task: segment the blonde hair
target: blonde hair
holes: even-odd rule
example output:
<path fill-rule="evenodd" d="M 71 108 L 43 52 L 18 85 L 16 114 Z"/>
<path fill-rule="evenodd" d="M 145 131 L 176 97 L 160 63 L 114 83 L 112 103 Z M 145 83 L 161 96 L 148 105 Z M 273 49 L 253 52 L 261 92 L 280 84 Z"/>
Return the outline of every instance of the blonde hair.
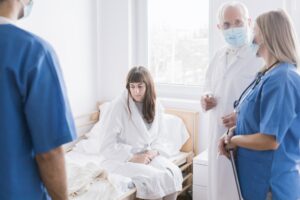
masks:
<path fill-rule="evenodd" d="M 263 41 L 266 46 L 268 50 L 278 61 L 282 62 L 286 62 L 297 66 L 299 62 L 299 54 L 297 37 L 291 20 L 287 13 L 283 10 L 277 10 L 275 11 L 270 11 L 260 15 L 256 20 L 256 23 L 262 35 Z"/>
<path fill-rule="evenodd" d="M 224 15 L 226 10 L 231 7 L 235 8 L 239 10 L 244 20 L 248 20 L 249 18 L 249 13 L 247 7 L 243 3 L 236 1 L 229 1 L 231 2 L 226 2 L 222 4 L 219 8 L 218 13 L 218 18 L 219 24 L 223 23 L 224 19 Z"/>

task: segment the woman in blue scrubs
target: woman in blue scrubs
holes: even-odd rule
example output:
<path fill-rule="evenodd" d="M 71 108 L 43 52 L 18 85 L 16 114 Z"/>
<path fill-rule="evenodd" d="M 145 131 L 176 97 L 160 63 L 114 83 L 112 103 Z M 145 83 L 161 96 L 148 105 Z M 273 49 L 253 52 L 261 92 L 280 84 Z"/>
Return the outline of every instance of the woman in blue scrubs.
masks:
<path fill-rule="evenodd" d="M 262 57 L 265 62 L 265 66 L 252 83 L 235 103 L 236 112 L 238 113 L 237 118 L 236 127 L 229 131 L 229 135 L 225 135 L 220 139 L 219 148 L 221 154 L 228 155 L 226 149 L 231 148 L 237 148 L 237 153 L 236 164 L 242 193 L 244 200 L 262 200 L 269 199 L 271 194 L 273 200 L 300 200 L 300 76 L 297 71 L 298 61 L 297 41 L 295 35 L 290 19 L 284 11 L 280 10 L 278 11 L 270 11 L 259 16 L 256 20 L 256 24 L 254 28 L 254 38 L 252 46 L 257 56 Z"/>

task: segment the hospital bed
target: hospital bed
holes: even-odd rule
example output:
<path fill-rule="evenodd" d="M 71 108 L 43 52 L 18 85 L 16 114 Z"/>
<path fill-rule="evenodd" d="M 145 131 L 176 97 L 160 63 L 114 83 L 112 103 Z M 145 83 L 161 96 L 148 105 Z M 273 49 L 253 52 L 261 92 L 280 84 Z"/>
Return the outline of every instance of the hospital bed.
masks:
<path fill-rule="evenodd" d="M 192 162 L 194 155 L 198 155 L 198 133 L 199 113 L 193 111 L 183 110 L 171 108 L 166 108 L 165 113 L 177 116 L 181 118 L 190 136 L 186 143 L 181 147 L 180 153 L 170 158 L 181 170 L 183 174 L 184 180 L 183 184 L 183 188 L 179 195 L 181 195 L 184 200 L 184 196 L 188 190 L 192 188 L 192 172 Z M 65 145 L 65 151 L 70 152 L 75 144 L 82 140 L 84 140 L 91 129 L 99 120 L 101 116 L 101 110 L 99 110 L 79 116 L 75 118 L 75 122 L 77 130 L 78 138 L 77 140 Z M 132 200 L 136 199 L 136 188 L 131 188 L 122 194 L 118 196 L 117 200 Z"/>

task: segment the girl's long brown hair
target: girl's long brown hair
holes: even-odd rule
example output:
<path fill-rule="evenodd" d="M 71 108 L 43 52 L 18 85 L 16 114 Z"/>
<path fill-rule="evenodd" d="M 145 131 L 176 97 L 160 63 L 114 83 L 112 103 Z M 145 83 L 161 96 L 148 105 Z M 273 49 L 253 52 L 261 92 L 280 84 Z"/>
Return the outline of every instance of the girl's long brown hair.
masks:
<path fill-rule="evenodd" d="M 131 97 L 130 87 L 130 83 L 138 83 L 142 82 L 145 83 L 146 88 L 145 95 L 143 101 L 143 106 L 142 113 L 144 118 L 148 123 L 152 123 L 154 119 L 155 115 L 155 111 L 156 93 L 155 89 L 154 82 L 150 73 L 147 68 L 140 66 L 136 67 L 133 67 L 129 72 L 127 76 L 127 80 L 126 87 Z M 129 105 L 129 96 L 128 94 L 127 104 L 129 111 L 130 113 L 131 111 Z"/>

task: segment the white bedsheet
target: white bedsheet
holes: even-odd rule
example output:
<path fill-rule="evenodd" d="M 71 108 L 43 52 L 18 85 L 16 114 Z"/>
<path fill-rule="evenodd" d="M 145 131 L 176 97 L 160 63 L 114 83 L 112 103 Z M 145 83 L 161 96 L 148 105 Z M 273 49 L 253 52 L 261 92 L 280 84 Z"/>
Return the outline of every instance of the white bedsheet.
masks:
<path fill-rule="evenodd" d="M 105 170 L 101 166 L 103 159 L 101 156 L 94 155 L 81 153 L 75 151 L 71 151 L 66 154 L 66 163 L 68 183 L 69 196 L 70 200 L 115 200 L 120 198 L 123 194 L 127 193 L 131 189 L 135 187 L 131 179 L 120 175 L 111 173 L 107 174 Z M 187 153 L 181 152 L 169 158 L 170 160 L 178 165 L 182 164 L 185 160 Z"/>
<path fill-rule="evenodd" d="M 133 187 L 131 179 L 119 175 L 113 174 L 107 174 L 105 170 L 101 167 L 101 163 L 103 159 L 101 156 L 92 155 L 75 152 L 71 151 L 66 154 L 66 163 L 69 198 L 72 200 L 115 200 L 123 194 L 128 191 Z"/>

